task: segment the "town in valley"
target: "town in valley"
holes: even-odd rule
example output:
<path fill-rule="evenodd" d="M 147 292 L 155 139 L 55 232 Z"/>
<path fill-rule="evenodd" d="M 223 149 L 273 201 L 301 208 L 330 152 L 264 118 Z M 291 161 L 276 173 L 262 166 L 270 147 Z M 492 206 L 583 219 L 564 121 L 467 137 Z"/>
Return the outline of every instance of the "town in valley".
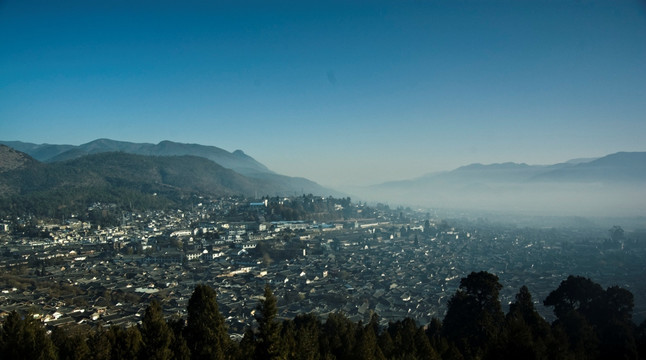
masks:
<path fill-rule="evenodd" d="M 383 324 L 409 317 L 424 325 L 434 318 L 443 318 L 448 302 L 463 278 L 473 271 L 487 271 L 498 276 L 503 287 L 500 294 L 503 307 L 512 302 L 519 288 L 525 284 L 534 296 L 536 308 L 546 319 L 554 319 L 550 309 L 541 305 L 546 296 L 571 274 L 585 276 L 605 287 L 618 285 L 632 292 L 635 298 L 634 319 L 638 323 L 646 319 L 646 285 L 643 281 L 646 233 L 625 230 L 620 226 L 607 227 L 573 226 L 531 227 L 479 217 L 440 217 L 435 211 L 354 203 L 351 199 L 308 195 L 253 198 L 231 196 L 215 197 L 193 195 L 183 209 L 127 210 L 110 203 L 94 203 L 84 212 L 53 221 L 27 215 L 2 218 L 0 225 L 0 302 L 2 315 L 15 311 L 32 313 L 50 327 L 75 324 L 132 326 L 140 322 L 147 305 L 155 298 L 161 303 L 166 318 L 185 317 L 188 299 L 196 286 L 203 283 L 214 288 L 231 337 L 240 339 L 247 327 L 252 326 L 265 284 L 269 284 L 278 300 L 278 318 L 290 319 L 299 314 L 312 313 L 324 318 L 330 313 L 344 313 L 350 320 L 368 322 L 375 313 Z"/>

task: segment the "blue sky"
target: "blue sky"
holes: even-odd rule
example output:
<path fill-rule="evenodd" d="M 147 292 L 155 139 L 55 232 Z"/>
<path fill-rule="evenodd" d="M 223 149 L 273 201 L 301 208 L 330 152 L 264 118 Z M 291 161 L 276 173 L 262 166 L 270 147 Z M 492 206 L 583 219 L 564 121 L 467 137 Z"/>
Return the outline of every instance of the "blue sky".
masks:
<path fill-rule="evenodd" d="M 231 151 L 240 149 L 279 173 L 306 177 L 328 186 L 359 185 L 414 177 L 475 162 L 490 163 L 511 161 L 544 164 L 623 151 L 646 151 L 646 3 L 642 1 L 227 1 L 54 1 L 4 0 L 0 2 L 0 139 L 30 142 L 80 144 L 99 138 L 154 143 L 164 140 L 212 145 Z"/>

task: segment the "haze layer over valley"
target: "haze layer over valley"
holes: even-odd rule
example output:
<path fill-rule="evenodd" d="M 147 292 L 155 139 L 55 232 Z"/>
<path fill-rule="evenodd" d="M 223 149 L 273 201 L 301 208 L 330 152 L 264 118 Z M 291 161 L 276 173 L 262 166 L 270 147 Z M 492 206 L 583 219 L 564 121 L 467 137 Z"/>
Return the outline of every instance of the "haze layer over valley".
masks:
<path fill-rule="evenodd" d="M 642 199 L 646 198 L 646 152 L 622 152 L 600 158 L 566 162 L 552 165 L 532 165 L 513 163 L 492 164 L 488 165 L 476 164 L 467 165 L 448 172 L 433 173 L 415 179 L 390 182 L 367 187 L 356 187 L 348 190 L 363 199 L 411 206 L 505 212 L 511 214 L 570 216 L 643 216 L 646 212 L 646 204 Z"/>
<path fill-rule="evenodd" d="M 641 0 L 405 1 L 82 1 L 0 0 L 0 140 L 0 208 L 0 357 L 4 360 L 75 358 L 151 358 L 308 359 L 646 359 L 646 40 L 646 2 Z M 51 356 L 30 356 L 37 338 L 50 343 Z"/>
<path fill-rule="evenodd" d="M 87 172 L 86 176 L 114 173 L 114 168 L 101 169 L 111 163 L 125 165 L 130 162 L 129 171 L 120 168 L 119 172 L 131 179 L 137 179 L 155 184 L 184 188 L 191 191 L 237 193 L 253 196 L 311 194 L 323 196 L 350 196 L 356 200 L 427 209 L 466 210 L 478 213 L 495 212 L 508 216 L 564 216 L 640 218 L 646 214 L 646 204 L 642 200 L 646 195 L 646 152 L 620 152 L 597 158 L 578 159 L 551 165 L 528 165 L 524 163 L 474 164 L 463 166 L 451 171 L 432 173 L 417 178 L 362 187 L 358 186 L 335 189 L 326 188 L 309 179 L 279 175 L 241 150 L 231 152 L 212 146 L 164 141 L 157 144 L 124 142 L 106 139 L 99 139 L 79 146 L 40 144 L 11 141 L 0 142 L 25 152 L 34 158 L 24 166 L 34 167 L 41 172 L 16 172 L 17 176 L 28 176 L 23 180 L 14 180 L 14 184 L 23 186 L 41 178 L 46 167 L 35 165 L 34 161 L 42 161 L 52 169 L 60 166 L 75 167 Z M 168 157 L 163 164 L 155 164 L 160 170 L 152 170 L 150 165 Z M 59 183 L 69 183 L 74 179 L 60 179 Z M 151 176 L 141 175 L 140 171 L 147 171 Z M 183 161 L 177 156 L 190 156 Z M 86 180 L 78 178 L 79 185 Z M 175 180 L 167 174 L 175 174 Z M 125 157 L 131 153 L 136 157 Z"/>

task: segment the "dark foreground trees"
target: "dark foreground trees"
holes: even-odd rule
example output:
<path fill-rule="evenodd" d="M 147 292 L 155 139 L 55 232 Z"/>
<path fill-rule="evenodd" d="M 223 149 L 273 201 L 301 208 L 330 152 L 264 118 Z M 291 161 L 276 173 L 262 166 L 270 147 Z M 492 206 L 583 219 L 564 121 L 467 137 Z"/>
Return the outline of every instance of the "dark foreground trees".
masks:
<path fill-rule="evenodd" d="M 491 345 L 497 342 L 503 327 L 504 315 L 499 299 L 499 292 L 503 287 L 498 281 L 498 276 L 482 271 L 477 273 L 473 272 L 465 278 L 461 279 L 460 286 L 455 295 L 450 299 L 443 329 L 443 333 L 449 341 L 455 343 L 463 354 L 471 358 L 479 358 L 483 356 Z"/>
<path fill-rule="evenodd" d="M 550 293 L 543 305 L 554 307 L 554 314 L 558 317 L 553 326 L 566 334 L 570 350 L 580 357 L 591 358 L 602 358 L 633 359 L 637 357 L 637 342 L 635 338 L 635 326 L 632 321 L 632 312 L 634 304 L 633 295 L 629 291 L 616 286 L 610 287 L 605 290 L 599 285 L 589 279 L 578 276 L 569 276 L 566 280 L 562 281 L 558 288 Z"/>
<path fill-rule="evenodd" d="M 184 332 L 191 358 L 195 360 L 200 359 L 219 360 L 227 358 L 231 346 L 229 337 L 222 314 L 220 313 L 216 298 L 216 293 L 214 289 L 206 285 L 198 285 L 190 299 L 188 305 L 188 313 L 187 326 Z"/>
<path fill-rule="evenodd" d="M 23 316 L 14 311 L 8 315 L 4 321 L 0 330 L 0 354 L 3 359 L 56 359 L 56 350 L 50 338 L 46 333 L 41 323 L 28 314 Z"/>
<path fill-rule="evenodd" d="M 141 346 L 140 357 L 145 359 L 158 360 L 169 360 L 173 358 L 173 353 L 171 349 L 171 345 L 174 339 L 173 333 L 163 316 L 161 305 L 155 299 L 145 311 L 140 330 L 143 346 Z"/>
<path fill-rule="evenodd" d="M 256 318 L 258 325 L 258 332 L 256 337 L 255 352 L 255 358 L 271 360 L 286 358 L 286 346 L 281 346 L 280 331 L 280 324 L 276 321 L 277 311 L 277 300 L 268 284 L 264 290 L 264 299 L 259 305 Z"/>
<path fill-rule="evenodd" d="M 160 303 L 153 301 L 147 308 L 140 325 L 127 328 L 117 327 L 91 329 L 75 327 L 54 329 L 49 335 L 39 320 L 13 312 L 5 318 L 0 329 L 0 354 L 2 359 L 182 359 L 308 359 L 538 359 L 646 359 L 646 321 L 637 327 L 632 321 L 633 297 L 629 291 L 615 286 L 605 289 L 586 278 L 570 276 L 543 301 L 546 306 L 554 307 L 557 320 L 551 325 L 535 311 L 533 298 L 526 286 L 522 287 L 509 307 L 507 314 L 503 313 L 498 294 L 502 286 L 495 275 L 485 272 L 474 272 L 461 280 L 460 287 L 451 299 L 444 320 L 434 319 L 425 327 L 408 318 L 381 326 L 376 313 L 367 324 L 353 322 L 342 313 L 330 313 L 325 321 L 312 314 L 302 314 L 293 319 L 277 319 L 277 300 L 269 286 L 265 286 L 264 297 L 256 311 L 256 321 L 240 342 L 231 341 L 217 303 L 215 290 L 205 285 L 197 286 L 189 301 L 187 320 L 178 318 L 164 319 Z"/>

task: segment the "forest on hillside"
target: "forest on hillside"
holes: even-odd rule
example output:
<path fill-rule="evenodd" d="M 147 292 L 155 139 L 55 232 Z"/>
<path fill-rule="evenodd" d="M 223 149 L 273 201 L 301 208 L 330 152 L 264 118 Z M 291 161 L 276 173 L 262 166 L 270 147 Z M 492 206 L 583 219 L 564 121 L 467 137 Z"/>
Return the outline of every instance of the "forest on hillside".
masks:
<path fill-rule="evenodd" d="M 0 349 L 3 359 L 301 359 L 642 359 L 646 357 L 646 321 L 638 326 L 632 322 L 633 296 L 628 290 L 615 286 L 604 289 L 590 279 L 578 276 L 570 276 L 542 302 L 553 309 L 556 319 L 551 325 L 534 309 L 534 300 L 525 285 L 520 289 L 507 314 L 503 313 L 499 298 L 500 284 L 496 275 L 481 270 L 461 279 L 460 286 L 451 299 L 444 320 L 433 319 L 430 324 L 419 325 L 412 317 L 392 322 L 386 327 L 380 327 L 378 314 L 374 314 L 368 323 L 355 323 L 341 313 L 330 313 L 324 321 L 315 314 L 301 314 L 292 319 L 277 319 L 277 300 L 270 287 L 266 284 L 262 300 L 255 311 L 255 322 L 238 342 L 230 338 L 222 315 L 219 310 L 215 290 L 207 285 L 198 285 L 189 300 L 187 318 L 165 318 L 160 303 L 155 300 L 147 307 L 139 325 L 127 328 L 116 326 L 90 328 L 78 325 L 49 329 L 29 314 L 10 313 L 5 318 L 0 329 Z"/>

